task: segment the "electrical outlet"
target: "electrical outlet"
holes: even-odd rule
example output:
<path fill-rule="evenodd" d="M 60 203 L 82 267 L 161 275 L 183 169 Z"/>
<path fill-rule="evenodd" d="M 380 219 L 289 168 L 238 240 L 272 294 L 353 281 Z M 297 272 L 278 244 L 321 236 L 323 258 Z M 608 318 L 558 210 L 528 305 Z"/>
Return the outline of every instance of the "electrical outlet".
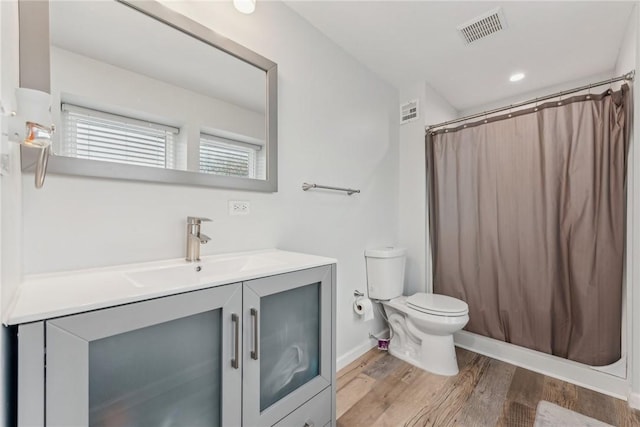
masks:
<path fill-rule="evenodd" d="M 248 215 L 250 212 L 250 201 L 235 200 L 233 201 L 229 201 L 228 203 L 229 215 Z"/>

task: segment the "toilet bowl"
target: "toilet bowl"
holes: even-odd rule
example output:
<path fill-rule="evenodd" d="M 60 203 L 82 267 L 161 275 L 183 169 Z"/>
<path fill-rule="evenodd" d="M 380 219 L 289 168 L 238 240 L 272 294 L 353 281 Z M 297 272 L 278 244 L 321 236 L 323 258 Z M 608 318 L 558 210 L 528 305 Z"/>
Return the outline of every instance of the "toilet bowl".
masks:
<path fill-rule="evenodd" d="M 450 376 L 458 374 L 458 368 L 453 339 L 453 334 L 463 328 L 469 320 L 468 313 L 468 305 L 463 301 L 448 296 L 429 293 L 417 293 L 410 296 L 402 296 L 404 281 L 405 258 L 406 250 L 402 248 L 387 247 L 385 248 L 365 250 L 365 256 L 367 267 L 367 285 L 370 298 L 382 304 L 391 330 L 391 340 L 389 344 L 389 351 L 392 355 L 427 371 L 437 374 Z"/>
<path fill-rule="evenodd" d="M 453 338 L 453 334 L 463 328 L 469 320 L 467 304 L 454 298 L 441 295 L 419 293 L 409 297 L 401 296 L 388 301 L 381 301 L 388 319 L 389 325 L 392 330 L 392 337 L 389 347 L 389 351 L 392 355 L 427 371 L 441 375 L 452 376 L 458 374 L 458 367 Z M 411 304 L 411 300 L 417 298 L 432 298 L 431 308 L 417 307 Z M 432 307 L 441 307 L 437 312 Z"/>

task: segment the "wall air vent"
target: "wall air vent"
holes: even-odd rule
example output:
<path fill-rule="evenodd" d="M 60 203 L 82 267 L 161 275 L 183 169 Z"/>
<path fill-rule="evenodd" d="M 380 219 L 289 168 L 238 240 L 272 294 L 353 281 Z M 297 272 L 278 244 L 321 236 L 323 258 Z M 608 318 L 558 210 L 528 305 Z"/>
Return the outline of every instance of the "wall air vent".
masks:
<path fill-rule="evenodd" d="M 457 27 L 466 44 L 470 44 L 497 32 L 501 31 L 507 28 L 507 23 L 502 8 L 499 7 L 475 18 Z"/>
<path fill-rule="evenodd" d="M 405 124 L 415 120 L 418 118 L 418 100 L 416 99 L 408 102 L 400 106 L 400 124 Z"/>

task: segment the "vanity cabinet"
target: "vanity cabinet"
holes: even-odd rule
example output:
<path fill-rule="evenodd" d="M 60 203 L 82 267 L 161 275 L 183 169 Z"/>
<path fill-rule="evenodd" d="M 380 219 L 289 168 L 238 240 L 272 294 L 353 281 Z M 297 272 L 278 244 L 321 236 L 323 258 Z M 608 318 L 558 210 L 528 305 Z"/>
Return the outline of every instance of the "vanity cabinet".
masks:
<path fill-rule="evenodd" d="M 322 426 L 335 422 L 335 408 L 334 281 L 335 266 L 327 265 L 102 309 L 18 326 L 18 426 L 295 426 Z"/>

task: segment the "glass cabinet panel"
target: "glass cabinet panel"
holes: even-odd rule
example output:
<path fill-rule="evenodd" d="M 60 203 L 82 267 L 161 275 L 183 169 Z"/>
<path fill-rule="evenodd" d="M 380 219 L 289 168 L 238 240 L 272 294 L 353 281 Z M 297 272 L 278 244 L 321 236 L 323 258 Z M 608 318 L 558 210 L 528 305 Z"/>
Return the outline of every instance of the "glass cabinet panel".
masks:
<path fill-rule="evenodd" d="M 100 339 L 89 343 L 89 426 L 178 426 L 208 427 L 221 425 L 220 391 L 221 375 L 221 309 L 206 312 Z"/>
<path fill-rule="evenodd" d="M 241 399 L 242 371 L 239 363 L 242 299 L 242 288 L 238 283 L 54 319 L 46 322 L 47 367 L 46 372 L 46 426 L 109 426 L 128 427 L 147 426 L 170 427 L 195 427 L 236 426 L 241 424 Z"/>
<path fill-rule="evenodd" d="M 261 348 L 260 369 L 260 412 L 310 380 L 319 375 L 320 345 L 320 283 L 315 283 L 264 297 L 261 301 L 260 322 L 260 344 Z"/>
<path fill-rule="evenodd" d="M 331 347 L 331 266 L 324 266 L 248 281 L 243 284 L 244 341 L 243 402 L 243 426 L 272 426 L 330 385 L 332 376 Z"/>

